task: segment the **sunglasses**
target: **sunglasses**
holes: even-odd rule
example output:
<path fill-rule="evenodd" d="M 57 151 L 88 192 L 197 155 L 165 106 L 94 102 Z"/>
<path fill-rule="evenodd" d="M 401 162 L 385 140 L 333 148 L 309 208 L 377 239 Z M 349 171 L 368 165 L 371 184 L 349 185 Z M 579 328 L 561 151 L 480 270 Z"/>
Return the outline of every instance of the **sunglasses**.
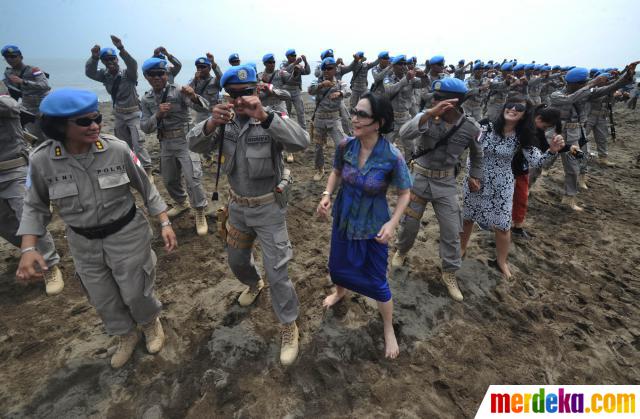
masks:
<path fill-rule="evenodd" d="M 517 112 L 525 112 L 526 108 L 526 105 L 521 103 L 506 103 L 505 105 L 505 109 L 513 109 Z"/>
<path fill-rule="evenodd" d="M 349 112 L 352 117 L 355 116 L 359 119 L 363 119 L 368 118 L 370 119 L 374 117 L 364 111 L 356 109 L 357 108 L 351 108 Z"/>
<path fill-rule="evenodd" d="M 335 70 L 336 67 L 326 67 L 321 70 L 323 71 L 330 71 Z"/>
<path fill-rule="evenodd" d="M 9 59 L 18 58 L 19 56 L 20 55 L 8 54 L 3 56 L 7 59 Z"/>
<path fill-rule="evenodd" d="M 102 58 L 102 61 L 113 61 L 117 60 L 117 57 L 113 56 L 106 56 Z"/>
<path fill-rule="evenodd" d="M 102 121 L 102 116 L 99 112 L 98 115 L 94 118 L 86 117 L 74 119 L 70 119 L 68 120 L 72 122 L 79 126 L 83 127 L 87 127 L 91 126 L 92 123 L 97 123 L 95 124 L 100 125 Z"/>
<path fill-rule="evenodd" d="M 228 90 L 227 92 L 230 97 L 235 99 L 244 96 L 251 96 L 255 93 L 256 89 L 253 87 L 249 87 L 251 88 L 247 88 L 240 90 Z"/>
<path fill-rule="evenodd" d="M 158 70 L 154 71 L 148 71 L 146 74 L 146 76 L 150 78 L 159 77 L 163 77 L 166 73 L 165 71 L 161 70 Z"/>
<path fill-rule="evenodd" d="M 205 70 L 209 68 L 209 66 L 207 65 L 198 65 L 195 67 L 199 70 Z"/>
<path fill-rule="evenodd" d="M 230 61 L 230 64 L 236 66 L 240 64 L 240 60 L 234 60 Z"/>
<path fill-rule="evenodd" d="M 264 62 L 265 66 L 267 64 L 275 64 L 275 61 L 268 61 Z"/>

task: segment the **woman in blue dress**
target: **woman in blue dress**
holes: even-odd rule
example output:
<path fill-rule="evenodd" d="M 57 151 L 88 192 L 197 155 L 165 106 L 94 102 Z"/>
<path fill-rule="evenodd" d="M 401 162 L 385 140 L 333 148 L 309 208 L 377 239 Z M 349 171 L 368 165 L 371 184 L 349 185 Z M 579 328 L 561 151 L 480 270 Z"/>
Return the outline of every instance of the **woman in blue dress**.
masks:
<path fill-rule="evenodd" d="M 486 229 L 492 229 L 495 233 L 497 265 L 505 278 L 510 279 L 512 275 L 508 263 L 508 253 L 511 240 L 511 225 L 514 188 L 514 179 L 511 163 L 515 154 L 521 151 L 529 166 L 534 168 L 541 167 L 555 158 L 557 152 L 565 146 L 561 135 L 553 139 L 547 151 L 543 153 L 536 145 L 532 103 L 519 93 L 508 97 L 501 113 L 496 120 L 484 125 L 479 141 L 482 145 L 484 158 L 482 184 L 480 190 L 473 192 L 469 190 L 467 183 L 463 183 L 463 231 L 461 235 L 461 249 L 464 256 L 475 223 Z"/>
<path fill-rule="evenodd" d="M 385 356 L 392 359 L 397 357 L 399 350 L 392 323 L 393 304 L 387 278 L 388 241 L 392 238 L 401 217 L 410 200 L 409 192 L 412 185 L 409 171 L 401 152 L 382 135 L 393 131 L 393 111 L 389 99 L 368 93 L 362 97 L 351 112 L 355 137 L 350 137 L 341 143 L 335 152 L 334 167 L 317 210 L 320 216 L 326 218 L 331 208 L 331 194 L 340 186 L 332 211 L 333 221 L 329 268 L 331 278 L 336 287 L 335 292 L 324 299 L 323 305 L 327 308 L 342 300 L 348 289 L 376 300 L 383 319 L 385 347 Z M 392 216 L 386 198 L 386 193 L 390 184 L 396 187 L 398 195 L 397 203 Z"/>

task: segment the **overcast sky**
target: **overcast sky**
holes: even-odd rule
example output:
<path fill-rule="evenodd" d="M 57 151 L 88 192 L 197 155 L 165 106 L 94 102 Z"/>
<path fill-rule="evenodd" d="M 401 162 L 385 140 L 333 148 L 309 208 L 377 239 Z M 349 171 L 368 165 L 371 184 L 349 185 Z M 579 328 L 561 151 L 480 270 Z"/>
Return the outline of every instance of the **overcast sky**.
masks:
<path fill-rule="evenodd" d="M 274 52 L 278 60 L 284 59 L 284 51 L 291 47 L 315 61 L 323 49 L 332 48 L 347 61 L 356 50 L 363 50 L 368 57 L 374 57 L 381 50 L 388 50 L 393 54 L 416 55 L 421 63 L 432 55 L 443 54 L 450 64 L 460 60 L 518 58 L 521 63 L 531 61 L 591 67 L 623 66 L 634 59 L 640 59 L 640 0 L 561 1 L 539 0 L 414 1 L 402 0 L 371 1 L 325 0 L 307 2 L 299 0 L 256 1 L 252 0 L 219 1 L 185 0 L 126 1 L 122 0 L 32 0 L 28 2 L 1 0 L 0 44 L 17 44 L 26 57 L 89 57 L 92 45 L 111 46 L 109 34 L 121 36 L 128 50 L 140 61 L 150 56 L 154 47 L 162 45 L 185 62 L 210 51 L 226 66 L 226 58 L 232 52 L 238 52 L 244 60 L 259 60 L 265 52 Z"/>

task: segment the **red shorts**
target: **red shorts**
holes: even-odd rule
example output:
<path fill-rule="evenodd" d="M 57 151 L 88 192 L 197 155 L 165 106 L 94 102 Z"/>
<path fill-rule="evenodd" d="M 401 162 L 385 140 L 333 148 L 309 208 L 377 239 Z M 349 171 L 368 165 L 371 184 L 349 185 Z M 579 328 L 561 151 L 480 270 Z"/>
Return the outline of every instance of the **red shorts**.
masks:
<path fill-rule="evenodd" d="M 522 224 L 524 221 L 526 216 L 528 205 L 529 174 L 525 173 L 517 176 L 515 176 L 515 185 L 513 198 L 512 219 L 514 224 Z"/>

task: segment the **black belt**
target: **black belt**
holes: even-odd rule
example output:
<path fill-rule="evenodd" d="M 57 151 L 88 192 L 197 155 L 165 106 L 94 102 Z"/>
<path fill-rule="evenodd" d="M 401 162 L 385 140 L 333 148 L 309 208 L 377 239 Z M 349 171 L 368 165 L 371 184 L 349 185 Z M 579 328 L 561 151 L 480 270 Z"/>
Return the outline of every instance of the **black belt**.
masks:
<path fill-rule="evenodd" d="M 91 240 L 96 239 L 103 239 L 119 231 L 127 225 L 135 217 L 136 211 L 135 203 L 128 213 L 123 217 L 105 225 L 87 228 L 82 228 L 69 226 L 74 232 Z"/>

